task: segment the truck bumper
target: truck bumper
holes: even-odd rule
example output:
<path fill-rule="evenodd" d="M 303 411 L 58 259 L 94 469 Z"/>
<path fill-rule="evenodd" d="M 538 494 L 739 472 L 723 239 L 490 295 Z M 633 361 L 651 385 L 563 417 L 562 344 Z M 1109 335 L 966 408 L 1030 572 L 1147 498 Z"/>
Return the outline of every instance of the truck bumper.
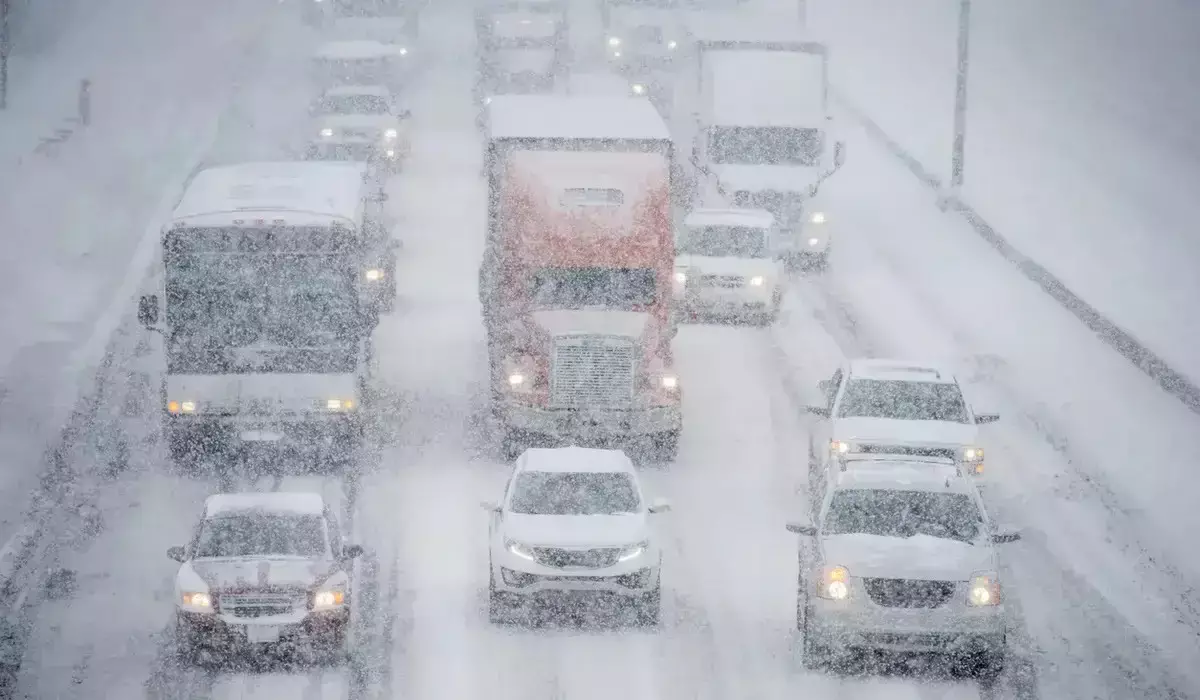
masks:
<path fill-rule="evenodd" d="M 321 416 L 308 419 L 282 420 L 265 417 L 260 419 L 218 418 L 168 416 L 164 425 L 165 435 L 172 455 L 218 453 L 249 449 L 262 449 L 278 451 L 320 452 L 334 454 L 352 449 L 361 442 L 363 434 L 363 421 L 358 414 Z"/>
<path fill-rule="evenodd" d="M 601 440 L 611 439 L 634 438 L 680 431 L 681 425 L 681 412 L 678 406 L 650 407 L 624 410 L 610 409 L 549 409 L 508 403 L 500 407 L 500 418 L 507 429 L 557 439 Z"/>

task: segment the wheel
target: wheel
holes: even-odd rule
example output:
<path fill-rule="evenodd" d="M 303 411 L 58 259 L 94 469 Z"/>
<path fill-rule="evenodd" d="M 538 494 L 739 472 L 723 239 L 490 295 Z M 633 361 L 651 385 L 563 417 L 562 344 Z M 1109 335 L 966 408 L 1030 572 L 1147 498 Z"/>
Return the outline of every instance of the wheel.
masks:
<path fill-rule="evenodd" d="M 665 462 L 673 462 L 677 457 L 679 445 L 680 432 L 678 429 L 652 436 L 651 440 L 656 461 Z"/>
<path fill-rule="evenodd" d="M 984 681 L 994 681 L 1003 671 L 1005 664 L 1005 655 L 1003 651 L 988 651 L 969 655 L 959 660 L 956 665 L 956 669 L 963 675 L 975 678 Z"/>
<path fill-rule="evenodd" d="M 830 655 L 829 648 L 814 639 L 814 635 L 809 630 L 806 604 L 804 606 L 802 614 L 803 620 L 799 625 L 802 639 L 801 661 L 805 668 L 816 670 L 825 667 L 828 663 Z"/>
<path fill-rule="evenodd" d="M 642 595 L 636 602 L 636 618 L 638 625 L 646 627 L 656 627 L 660 624 L 661 612 L 661 583 L 651 591 Z"/>
<path fill-rule="evenodd" d="M 492 624 L 505 624 L 512 621 L 513 606 L 509 595 L 502 591 L 498 591 L 495 587 L 494 574 L 489 574 L 489 597 L 488 604 L 489 622 Z"/>

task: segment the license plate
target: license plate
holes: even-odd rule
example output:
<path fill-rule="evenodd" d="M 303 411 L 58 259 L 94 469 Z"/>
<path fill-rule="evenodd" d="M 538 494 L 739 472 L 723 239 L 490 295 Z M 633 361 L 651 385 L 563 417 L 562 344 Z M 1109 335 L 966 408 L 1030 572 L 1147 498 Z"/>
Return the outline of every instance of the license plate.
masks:
<path fill-rule="evenodd" d="M 246 627 L 247 641 L 251 643 L 274 643 L 279 641 L 281 628 L 277 625 L 249 625 Z"/>
<path fill-rule="evenodd" d="M 240 437 L 243 441 L 260 442 L 275 442 L 283 439 L 283 435 L 275 432 L 258 430 L 249 430 L 240 432 Z"/>

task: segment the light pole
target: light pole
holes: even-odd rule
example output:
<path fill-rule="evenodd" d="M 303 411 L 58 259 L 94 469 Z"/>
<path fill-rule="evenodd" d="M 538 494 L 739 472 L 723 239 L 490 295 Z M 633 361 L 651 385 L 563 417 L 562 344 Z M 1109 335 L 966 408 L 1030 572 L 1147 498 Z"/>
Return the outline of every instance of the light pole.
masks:
<path fill-rule="evenodd" d="M 10 46 L 9 27 L 9 18 L 10 0 L 0 0 L 0 109 L 6 109 L 7 103 L 8 75 L 8 59 Z"/>
<path fill-rule="evenodd" d="M 969 62 L 970 17 L 971 0 L 960 0 L 958 17 L 956 89 L 954 112 L 954 137 L 952 155 L 950 186 L 951 194 L 957 195 L 963 183 L 965 148 L 968 76 Z"/>

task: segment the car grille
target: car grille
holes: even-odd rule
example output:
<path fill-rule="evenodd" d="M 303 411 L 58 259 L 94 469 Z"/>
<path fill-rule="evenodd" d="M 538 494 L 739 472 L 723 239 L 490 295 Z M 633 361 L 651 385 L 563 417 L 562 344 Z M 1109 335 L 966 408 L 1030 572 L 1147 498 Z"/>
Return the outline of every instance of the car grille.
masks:
<path fill-rule="evenodd" d="M 885 607 L 900 608 L 937 608 L 946 602 L 954 593 L 955 587 L 954 582 L 938 581 L 898 579 L 866 578 L 864 584 L 868 595 L 875 604 Z"/>
<path fill-rule="evenodd" d="M 663 44 L 663 32 L 661 27 L 655 26 L 642 26 L 631 29 L 631 35 L 635 43 L 656 44 Z"/>
<path fill-rule="evenodd" d="M 742 276 L 730 275 L 701 275 L 698 281 L 699 286 L 708 287 L 733 288 L 741 288 L 744 284 L 744 279 Z"/>
<path fill-rule="evenodd" d="M 297 597 L 282 594 L 260 595 L 237 594 L 220 596 L 219 601 L 221 612 L 243 618 L 254 618 L 275 615 L 287 614 L 303 602 Z"/>
<path fill-rule="evenodd" d="M 617 563 L 620 550 L 613 548 L 599 548 L 580 550 L 574 550 L 555 548 L 535 548 L 534 553 L 535 557 L 539 563 L 545 566 L 557 568 L 567 568 L 572 567 L 597 569 L 612 566 Z"/>
<path fill-rule="evenodd" d="M 585 407 L 607 408 L 628 406 L 633 400 L 635 365 L 635 346 L 630 340 L 592 335 L 558 337 L 555 341 L 551 388 L 551 401 L 554 407 L 562 408 Z"/>
<path fill-rule="evenodd" d="M 367 139 L 372 138 L 374 134 L 371 130 L 357 129 L 342 129 L 342 135 L 346 138 L 358 138 Z"/>
<path fill-rule="evenodd" d="M 905 445 L 898 445 L 859 443 L 857 447 L 857 451 L 864 454 L 878 454 L 932 457 L 951 459 L 958 459 L 958 449 L 943 447 L 928 447 Z"/>

